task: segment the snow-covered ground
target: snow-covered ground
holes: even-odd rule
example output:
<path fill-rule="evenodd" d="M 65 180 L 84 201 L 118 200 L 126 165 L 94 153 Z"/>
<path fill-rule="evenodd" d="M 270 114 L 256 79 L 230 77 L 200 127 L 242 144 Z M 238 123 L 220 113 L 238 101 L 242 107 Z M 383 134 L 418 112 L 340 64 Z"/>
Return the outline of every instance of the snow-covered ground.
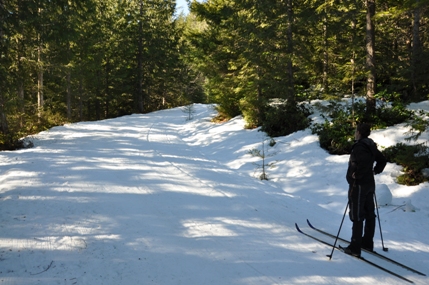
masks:
<path fill-rule="evenodd" d="M 330 248 L 296 232 L 295 222 L 307 233 L 318 234 L 307 226 L 306 219 L 326 231 L 337 234 L 347 202 L 347 185 L 345 178 L 348 156 L 331 156 L 319 147 L 317 137 L 308 130 L 277 138 L 274 148 L 266 145 L 267 163 L 274 164 L 267 171 L 269 181 L 259 181 L 261 159 L 249 153 L 262 149 L 263 133 L 253 130 L 245 130 L 243 120 L 239 117 L 219 125 L 209 121 L 216 114 L 211 105 L 195 105 L 194 119 L 189 121 L 180 108 L 95 122 L 84 122 L 57 127 L 33 137 L 35 148 L 0 153 L 0 284 L 135 284 L 186 285 L 219 284 L 404 284 L 404 281 L 337 251 L 329 262 Z M 384 172 L 375 178 L 379 189 L 389 188 L 394 196 L 390 204 L 379 208 L 384 244 L 390 250 L 383 253 L 378 225 L 375 240 L 375 250 L 429 275 L 429 183 L 409 187 L 396 184 L 395 179 L 401 169 L 398 165 L 388 164 Z M 407 129 L 403 124 L 374 132 L 371 136 L 382 148 L 404 140 Z M 381 264 L 419 284 L 429 284 L 428 278 L 377 260 Z M 351 223 L 346 215 L 340 236 L 348 240 L 351 233 Z M 409 107 L 429 109 L 428 101 Z M 426 133 L 421 140 L 429 139 Z"/>

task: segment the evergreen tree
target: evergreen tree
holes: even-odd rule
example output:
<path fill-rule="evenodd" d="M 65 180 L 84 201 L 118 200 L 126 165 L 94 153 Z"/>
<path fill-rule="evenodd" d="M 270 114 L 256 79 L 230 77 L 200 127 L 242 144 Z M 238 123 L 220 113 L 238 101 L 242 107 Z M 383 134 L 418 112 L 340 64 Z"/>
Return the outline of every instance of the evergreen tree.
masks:
<path fill-rule="evenodd" d="M 0 145 L 8 140 L 68 121 L 103 119 L 136 112 L 145 112 L 198 102 L 216 102 L 220 115 L 227 118 L 243 114 L 249 127 L 263 125 L 269 120 L 268 127 L 277 129 L 270 102 L 277 97 L 291 104 L 275 112 L 293 116 L 297 101 L 310 99 L 322 95 L 334 99 L 346 93 L 365 95 L 367 99 L 367 110 L 369 117 L 374 113 L 376 97 L 406 101 L 425 98 L 429 92 L 427 64 L 429 64 L 428 9 L 429 0 L 378 0 L 375 10 L 375 0 L 297 0 L 267 1 L 263 3 L 246 0 L 213 0 L 192 2 L 190 15 L 175 15 L 175 0 L 105 0 L 49 1 L 27 0 L 0 0 Z"/>
<path fill-rule="evenodd" d="M 5 34 L 6 27 L 5 26 L 6 21 L 5 20 L 8 14 L 5 5 L 4 0 L 0 0 L 0 134 L 4 135 L 9 133 L 9 129 L 6 114 L 5 103 L 6 105 L 6 92 L 5 87 L 7 83 L 6 78 L 7 80 L 7 69 L 4 67 L 8 66 L 7 61 L 7 57 L 6 53 L 8 49 L 8 45 Z M 3 142 L 0 136 L 0 144 Z"/>
<path fill-rule="evenodd" d="M 367 13 L 366 14 L 366 65 L 368 73 L 367 78 L 367 87 L 366 96 L 367 106 L 366 104 L 367 112 L 367 116 L 372 116 L 375 112 L 375 104 L 376 82 L 375 43 L 375 26 L 374 19 L 376 8 L 376 0 L 366 0 Z"/>

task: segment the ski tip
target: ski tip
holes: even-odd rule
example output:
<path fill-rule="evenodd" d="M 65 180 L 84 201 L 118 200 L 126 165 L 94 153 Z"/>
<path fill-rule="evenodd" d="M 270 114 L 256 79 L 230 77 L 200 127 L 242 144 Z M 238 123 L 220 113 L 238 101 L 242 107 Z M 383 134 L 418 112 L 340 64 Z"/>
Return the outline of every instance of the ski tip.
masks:
<path fill-rule="evenodd" d="M 307 220 L 307 224 L 313 229 L 315 229 L 313 225 L 312 225 L 308 219 Z"/>
<path fill-rule="evenodd" d="M 302 233 L 302 232 L 296 222 L 295 225 L 295 226 L 298 232 Z"/>

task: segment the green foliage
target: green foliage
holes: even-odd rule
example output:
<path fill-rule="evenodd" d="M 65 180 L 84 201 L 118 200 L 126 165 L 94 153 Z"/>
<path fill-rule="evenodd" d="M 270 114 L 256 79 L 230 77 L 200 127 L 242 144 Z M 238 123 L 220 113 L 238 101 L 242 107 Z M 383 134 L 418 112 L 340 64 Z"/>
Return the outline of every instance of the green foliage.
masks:
<path fill-rule="evenodd" d="M 395 92 L 390 93 L 385 90 L 376 94 L 375 93 L 375 98 L 381 102 L 377 108 L 375 113 L 370 120 L 373 124 L 375 128 L 383 128 L 397 124 L 403 122 L 407 120 L 412 117 L 413 111 L 406 109 L 406 105 L 402 102 L 399 94 Z"/>
<path fill-rule="evenodd" d="M 351 106 L 346 106 L 338 102 L 331 102 L 327 107 L 317 106 L 321 111 L 327 114 L 329 118 L 325 118 L 325 122 L 321 124 L 315 124 L 312 128 L 313 133 L 318 134 L 321 147 L 332 154 L 349 154 L 354 141 L 354 122 L 368 119 L 365 114 L 365 104 L 358 101 L 354 107 L 354 116 L 352 116 Z M 416 185 L 429 179 L 423 176 L 422 169 L 429 167 L 429 149 L 425 144 L 409 145 L 399 143 L 396 145 L 385 149 L 383 152 L 389 162 L 396 163 L 402 166 L 404 173 L 398 177 L 398 183 L 408 185 Z M 423 117 L 427 114 L 424 111 L 411 116 L 413 113 L 405 108 L 403 104 L 394 103 L 392 104 L 382 104 L 377 108 L 374 116 L 369 118 L 373 128 L 381 128 L 406 121 L 411 117 L 412 119 L 407 124 L 418 132 L 407 139 L 417 139 L 420 134 L 428 128 L 429 124 Z"/>
<path fill-rule="evenodd" d="M 193 101 L 204 103 L 206 98 L 203 93 L 204 76 L 195 67 L 191 57 L 185 56 L 189 54 L 189 46 L 183 37 L 184 24 L 175 17 L 175 0 L 152 0 L 149 4 L 142 0 L 114 1 L 77 0 L 64 4 L 64 1 L 23 1 L 11 0 L 6 2 L 0 8 L 0 117 L 10 125 L 9 130 L 0 130 L 5 137 L 19 137 L 64 121 L 98 120 L 138 112 L 149 112 L 155 110 L 180 106 Z M 38 109 L 43 109 L 45 114 L 39 117 Z M 4 139 L 0 143 L 8 141 Z"/>
<path fill-rule="evenodd" d="M 9 133 L 0 133 L 0 150 L 12 150 L 19 149 L 24 147 L 23 143 L 22 138 L 48 129 L 55 126 L 62 125 L 66 122 L 61 114 L 57 113 L 53 113 L 50 110 L 43 112 L 41 117 L 34 114 L 32 118 L 27 115 L 19 114 L 15 114 L 9 117 L 11 123 L 9 125 Z"/>
<path fill-rule="evenodd" d="M 0 13 L 0 117 L 11 126 L 10 131 L 17 135 L 32 132 L 42 119 L 37 114 L 39 107 L 62 118 L 53 119 L 54 122 L 104 119 L 135 112 L 147 112 L 197 102 L 218 103 L 219 118 L 227 119 L 242 114 L 250 128 L 261 125 L 276 134 L 289 133 L 288 120 L 299 121 L 293 117 L 297 110 L 292 110 L 289 116 L 265 106 L 265 102 L 273 98 L 304 101 L 315 99 L 337 98 L 346 93 L 364 94 L 367 74 L 364 43 L 366 18 L 366 8 L 358 1 L 318 1 L 290 0 L 244 1 L 238 0 L 192 1 L 190 15 L 174 15 L 174 0 L 87 1 L 77 0 L 64 5 L 65 1 L 5 0 Z M 428 93 L 428 42 L 424 28 L 429 19 L 425 1 L 385 1 L 377 9 L 376 21 L 377 63 L 377 81 L 380 92 L 376 97 L 390 103 L 380 107 L 370 119 L 365 116 L 363 104 L 356 104 L 354 116 L 342 116 L 349 121 L 370 121 L 376 129 L 400 122 L 411 116 L 401 104 L 415 98 L 424 98 Z M 38 78 L 43 72 L 43 106 L 37 106 Z M 331 132 L 338 136 L 345 131 L 335 126 Z M 333 149 L 342 149 L 340 141 Z"/>
<path fill-rule="evenodd" d="M 319 107 L 322 111 L 326 113 L 328 117 L 325 117 L 325 122 L 321 124 L 315 124 L 312 128 L 313 133 L 318 134 L 321 147 L 332 154 L 345 154 L 350 153 L 354 140 L 354 131 L 356 123 L 363 122 L 371 123 L 373 129 L 378 129 L 404 122 L 412 116 L 412 112 L 406 109 L 404 104 L 398 102 L 394 102 L 390 104 L 384 103 L 380 104 L 376 109 L 374 114 L 368 118 L 366 111 L 366 105 L 364 101 L 358 101 L 351 105 L 346 105 L 337 101 L 331 101 L 327 107 Z"/>
<path fill-rule="evenodd" d="M 333 114 L 333 119 L 331 120 L 325 119 L 325 122 L 321 124 L 316 124 L 312 127 L 312 131 L 314 134 L 318 134 L 320 146 L 331 154 L 345 154 L 350 153 L 352 146 L 354 142 L 354 127 L 350 119 L 350 115 L 346 112 L 342 110 L 336 110 Z"/>
<path fill-rule="evenodd" d="M 296 93 L 296 97 L 298 101 L 310 101 L 316 99 L 321 99 L 324 97 L 323 94 L 323 88 L 320 86 L 312 86 L 308 88 L 305 88 L 305 87 L 301 85 L 296 85 L 298 86 L 295 86 Z"/>
<path fill-rule="evenodd" d="M 401 174 L 397 179 L 399 184 L 410 185 L 417 185 L 428 180 L 429 179 L 422 174 L 422 169 L 429 168 L 429 148 L 425 144 L 407 145 L 403 143 L 399 143 L 394 146 L 389 147 L 382 151 L 389 162 L 398 164 L 402 166 L 404 174 Z"/>
<path fill-rule="evenodd" d="M 270 141 L 268 145 L 272 147 L 276 144 L 275 140 L 264 135 L 262 139 L 262 149 L 258 149 L 254 148 L 248 151 L 248 155 L 249 154 L 253 157 L 258 157 L 262 159 L 262 163 L 261 164 L 257 163 L 254 163 L 262 172 L 259 177 L 260 180 L 269 180 L 268 177 L 267 173 L 266 173 L 268 168 L 272 168 L 275 166 L 275 162 L 266 163 L 266 159 L 274 155 L 274 153 L 269 154 L 269 150 L 266 146 L 266 145 L 265 141 L 269 139 Z"/>
<path fill-rule="evenodd" d="M 215 102 L 219 103 L 216 107 L 217 112 L 219 113 L 218 117 L 225 119 L 229 119 L 237 116 L 241 114 L 239 104 L 239 102 L 232 100 L 228 100 L 227 96 L 221 95 Z"/>
<path fill-rule="evenodd" d="M 239 110 L 245 119 L 247 128 L 253 128 L 262 124 L 265 102 L 271 98 L 286 98 L 294 100 L 292 68 L 291 60 L 293 55 L 290 49 L 292 45 L 291 40 L 285 36 L 289 31 L 288 27 L 292 24 L 289 19 L 288 8 L 290 4 L 273 1 L 266 2 L 232 1 L 219 0 L 221 1 L 192 2 L 191 9 L 201 21 L 207 24 L 204 30 L 196 31 L 191 38 L 193 46 L 200 49 L 200 55 L 198 68 L 208 77 L 205 86 L 214 102 L 218 103 L 223 112 L 231 115 L 236 109 L 231 107 L 239 106 Z"/>
<path fill-rule="evenodd" d="M 376 109 L 376 113 L 372 118 L 373 123 L 376 128 L 383 128 L 404 122 L 411 117 L 412 111 L 406 109 L 405 104 L 395 104 L 391 106 L 386 105 Z"/>
<path fill-rule="evenodd" d="M 9 150 L 14 150 L 19 149 L 23 147 L 22 141 L 20 141 L 18 136 L 15 134 L 4 134 L 0 133 L 0 151 Z"/>
<path fill-rule="evenodd" d="M 412 117 L 408 120 L 408 122 L 407 126 L 410 126 L 411 128 L 410 132 L 410 136 L 405 139 L 408 141 L 415 141 L 419 138 L 421 134 L 429 128 L 429 120 L 427 119 L 428 115 L 428 113 L 427 113 L 422 110 L 421 110 L 416 113 L 413 113 Z"/>
<path fill-rule="evenodd" d="M 263 112 L 262 108 L 259 106 L 263 106 L 257 98 L 253 97 L 245 97 L 240 100 L 240 106 L 242 111 L 243 117 L 246 122 L 246 126 L 245 127 L 250 129 L 255 128 L 261 124 L 261 115 Z"/>
<path fill-rule="evenodd" d="M 294 103 L 287 102 L 278 104 L 271 104 L 266 106 L 266 108 L 261 128 L 261 130 L 267 133 L 271 137 L 284 136 L 303 129 L 307 128 L 310 124 L 310 119 L 307 117 L 311 114 L 311 110 L 303 105 L 298 105 Z"/>

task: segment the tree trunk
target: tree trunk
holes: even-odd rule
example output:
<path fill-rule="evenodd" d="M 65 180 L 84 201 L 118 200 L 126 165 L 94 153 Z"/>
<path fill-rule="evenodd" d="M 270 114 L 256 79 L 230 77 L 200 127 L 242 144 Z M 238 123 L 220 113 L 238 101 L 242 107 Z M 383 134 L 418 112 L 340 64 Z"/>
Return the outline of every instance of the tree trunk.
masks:
<path fill-rule="evenodd" d="M 104 103 L 105 107 L 104 116 L 105 118 L 109 118 L 110 116 L 110 112 L 109 108 L 110 104 L 110 98 L 109 93 L 110 95 L 109 88 L 109 66 L 110 58 L 106 58 L 105 75 L 105 98 Z"/>
<path fill-rule="evenodd" d="M 80 78 L 79 81 L 79 120 L 82 121 L 83 119 L 83 89 L 82 78 Z"/>
<path fill-rule="evenodd" d="M 293 43 L 293 16 L 294 18 L 293 11 L 293 2 L 292 0 L 288 0 L 287 3 L 287 16 L 288 20 L 287 37 L 287 43 L 288 61 L 287 65 L 288 69 L 289 89 L 288 95 L 288 99 L 292 103 L 296 102 L 295 101 L 294 79 L 293 64 L 292 59 L 293 61 L 293 54 L 294 50 Z"/>
<path fill-rule="evenodd" d="M 17 73 L 16 71 L 17 76 L 16 81 L 17 79 L 17 89 L 18 109 L 20 113 L 19 116 L 19 122 L 21 128 L 24 124 L 24 120 L 23 116 L 25 111 L 25 104 L 24 97 L 25 93 L 24 88 L 24 72 L 21 59 L 23 54 L 24 54 L 24 49 L 22 41 L 19 39 L 16 40 L 17 50 L 16 60 L 17 64 Z"/>
<path fill-rule="evenodd" d="M 23 116 L 25 111 L 25 107 L 24 94 L 25 94 L 24 89 L 24 80 L 20 75 L 17 80 L 18 80 L 17 93 L 18 97 L 19 111 L 20 112 L 19 117 L 20 122 L 20 127 L 23 127 L 24 123 L 24 119 Z M 21 73 L 20 68 L 22 68 L 18 66 L 18 73 Z"/>
<path fill-rule="evenodd" d="M 355 62 L 356 58 L 356 53 L 354 49 L 353 49 L 351 57 L 351 85 L 352 106 L 351 104 L 352 110 L 352 124 L 354 128 L 356 123 L 355 118 L 355 82 L 356 66 Z M 357 22 L 356 18 L 353 16 L 351 23 L 352 32 L 351 45 L 355 46 L 354 45 L 356 36 L 356 32 Z"/>
<path fill-rule="evenodd" d="M 38 117 L 41 118 L 44 103 L 43 92 L 43 65 L 41 57 L 42 55 L 42 38 L 40 32 L 38 35 L 38 46 L 37 51 L 38 57 L 37 61 L 38 85 L 37 93 L 38 101 Z M 40 8 L 38 9 L 39 15 L 41 18 L 42 9 Z"/>
<path fill-rule="evenodd" d="M 67 79 L 66 88 L 67 100 L 66 98 L 67 104 L 67 118 L 70 122 L 71 118 L 71 82 L 71 71 L 69 70 L 67 70 L 67 76 L 66 74 Z"/>
<path fill-rule="evenodd" d="M 4 98 L 2 86 L 4 86 L 1 81 L 5 79 L 0 79 L 0 130 L 2 134 L 6 134 L 9 132 L 7 120 L 5 112 L 5 98 Z M 4 44 L 3 35 L 3 28 L 1 24 L 0 26 L 0 60 L 3 56 L 3 48 L 4 50 L 3 42 Z M 0 9 L 4 11 L 4 1 L 0 0 Z M 0 13 L 0 23 L 4 23 L 4 15 Z"/>
<path fill-rule="evenodd" d="M 329 62 L 328 49 L 328 32 L 327 15 L 326 8 L 324 9 L 323 26 L 323 72 L 322 85 L 325 93 L 328 93 L 328 86 L 329 88 L 328 81 L 328 66 Z"/>
<path fill-rule="evenodd" d="M 414 95 L 417 99 L 418 93 L 418 89 L 419 75 L 421 56 L 421 44 L 419 31 L 420 29 L 420 9 L 418 6 L 420 0 L 416 0 L 416 7 L 414 10 L 413 29 L 412 54 L 411 71 L 413 90 Z"/>
<path fill-rule="evenodd" d="M 5 112 L 5 99 L 3 95 L 2 83 L 1 85 L 0 83 L 0 132 L 3 134 L 8 134 L 9 132 L 7 120 Z M 0 41 L 2 41 L 2 31 L 0 26 Z M 0 59 L 2 55 L 2 51 L 0 46 Z"/>
<path fill-rule="evenodd" d="M 43 107 L 44 103 L 43 92 L 43 69 L 41 59 L 41 46 L 39 46 L 38 51 L 38 90 L 37 94 L 38 100 L 38 117 L 41 118 L 42 114 Z"/>
<path fill-rule="evenodd" d="M 101 90 L 101 71 L 99 70 L 97 70 L 96 74 L 97 80 L 96 97 L 94 102 L 95 108 L 96 120 L 101 120 L 101 116 L 100 99 L 102 97 Z"/>
<path fill-rule="evenodd" d="M 137 81 L 138 79 L 137 86 L 138 90 L 137 91 L 137 97 L 138 111 L 139 113 L 143 113 L 144 109 L 143 102 L 143 72 L 142 68 L 143 46 L 143 28 L 142 24 L 143 10 L 143 2 L 144 1 L 140 0 L 140 17 L 138 35 L 138 60 L 137 58 L 138 64 L 138 76 Z"/>
<path fill-rule="evenodd" d="M 8 134 L 9 132 L 7 120 L 5 112 L 5 101 L 3 96 L 1 84 L 0 85 L 0 130 L 2 134 Z M 1 57 L 1 53 L 0 51 L 0 55 Z"/>
<path fill-rule="evenodd" d="M 366 60 L 366 64 L 368 73 L 367 82 L 367 88 L 366 97 L 367 101 L 366 106 L 367 107 L 366 114 L 368 117 L 375 113 L 375 102 L 376 82 L 375 59 L 375 29 L 374 18 L 375 14 L 376 6 L 375 0 L 367 0 L 366 3 L 367 8 L 366 21 L 366 51 L 367 55 Z"/>

